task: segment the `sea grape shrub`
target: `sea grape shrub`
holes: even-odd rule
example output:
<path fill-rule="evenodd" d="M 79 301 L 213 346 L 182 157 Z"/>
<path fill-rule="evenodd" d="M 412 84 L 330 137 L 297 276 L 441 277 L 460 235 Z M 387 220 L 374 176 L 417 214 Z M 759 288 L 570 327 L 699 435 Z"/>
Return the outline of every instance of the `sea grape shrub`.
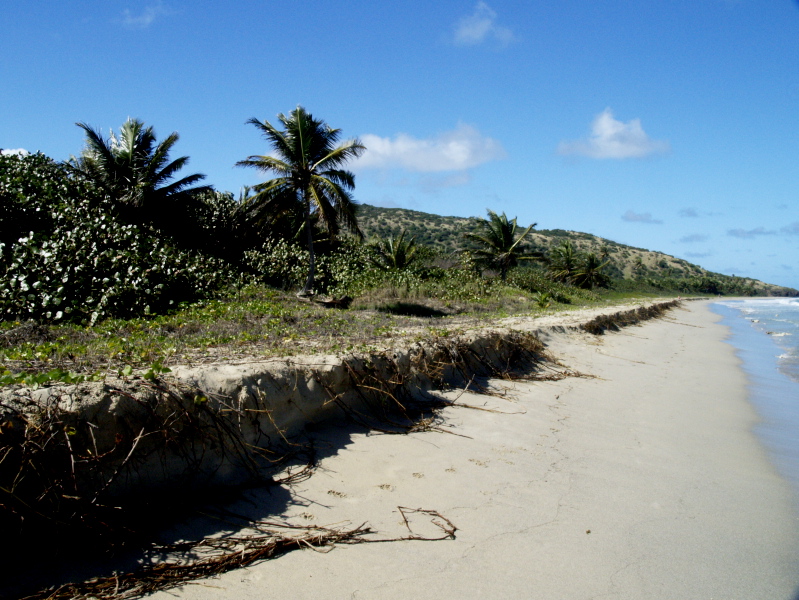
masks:
<path fill-rule="evenodd" d="M 121 223 L 110 214 L 109 200 L 102 201 L 96 207 L 81 199 L 66 199 L 51 211 L 52 229 L 46 233 L 33 233 L 18 239 L 4 256 L 0 271 L 0 319 L 64 320 L 93 323 L 107 317 L 130 317 L 165 311 L 180 302 L 209 296 L 236 278 L 227 264 L 220 260 L 176 249 L 138 226 Z"/>
<path fill-rule="evenodd" d="M 240 262 L 243 251 L 251 241 L 250 231 L 245 225 L 240 206 L 231 193 L 212 190 L 197 194 L 190 208 L 179 220 L 179 226 L 173 226 L 170 236 L 180 248 L 218 257 L 232 263 Z"/>
<path fill-rule="evenodd" d="M 447 300 L 470 300 L 485 296 L 489 283 L 481 279 L 475 271 L 458 267 L 445 269 L 425 266 L 425 261 L 421 260 L 414 266 L 405 270 L 380 268 L 376 263 L 373 249 L 352 239 L 346 239 L 334 244 L 320 244 L 316 257 L 315 293 L 338 297 L 347 296 L 358 297 L 380 288 L 399 290 L 406 296 L 418 296 L 430 294 L 434 297 Z M 266 241 L 258 250 L 245 251 L 243 262 L 247 271 L 260 282 L 282 289 L 298 289 L 304 284 L 307 274 L 309 255 L 307 250 L 280 238 Z"/>
<path fill-rule="evenodd" d="M 258 249 L 245 251 L 242 262 L 243 267 L 251 273 L 256 280 L 271 286 L 283 289 L 289 289 L 300 286 L 307 276 L 308 252 L 298 246 L 281 239 L 268 240 Z"/>
<path fill-rule="evenodd" d="M 224 261 L 175 248 L 173 241 L 159 237 L 153 230 L 121 222 L 112 201 L 102 196 L 92 184 L 75 175 L 66 167 L 41 154 L 23 156 L 0 156 L 0 318 L 92 322 L 109 317 L 129 317 L 164 311 L 180 302 L 209 296 L 222 287 L 240 279 Z M 209 209 L 208 221 L 214 217 L 214 209 Z"/>
<path fill-rule="evenodd" d="M 70 177 L 65 166 L 40 153 L 25 156 L 11 155 L 0 155 L 0 240 L 6 252 L 10 251 L 11 246 L 20 238 L 31 233 L 35 234 L 47 232 L 53 225 L 53 212 L 60 205 L 69 199 L 82 198 L 90 202 L 98 200 L 99 196 L 94 188 L 86 182 Z"/>
<path fill-rule="evenodd" d="M 243 266 L 257 281 L 282 289 L 295 289 L 303 286 L 308 275 L 309 253 L 307 249 L 282 239 L 271 239 L 263 243 L 259 249 L 244 252 Z M 314 291 L 318 294 L 345 295 L 351 294 L 364 276 L 371 268 L 367 255 L 368 249 L 355 241 L 347 240 L 327 248 L 321 247 L 316 256 Z"/>

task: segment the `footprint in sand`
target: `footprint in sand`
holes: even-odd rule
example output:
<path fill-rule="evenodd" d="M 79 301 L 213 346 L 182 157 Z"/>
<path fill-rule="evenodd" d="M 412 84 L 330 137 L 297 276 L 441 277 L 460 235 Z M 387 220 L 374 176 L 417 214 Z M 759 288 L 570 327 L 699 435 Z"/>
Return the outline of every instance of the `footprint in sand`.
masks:
<path fill-rule="evenodd" d="M 328 490 L 328 494 L 336 497 L 343 498 L 347 498 L 346 494 L 333 490 Z"/>
<path fill-rule="evenodd" d="M 393 491 L 394 488 L 395 487 L 390 484 L 386 484 L 380 484 L 378 487 L 381 489 L 388 491 Z"/>
<path fill-rule="evenodd" d="M 487 461 L 483 461 L 476 459 L 469 459 L 469 462 L 471 462 L 479 466 L 483 467 L 487 467 Z"/>
<path fill-rule="evenodd" d="M 424 474 L 416 472 L 412 474 L 414 478 L 416 478 L 421 479 L 419 478 L 424 478 Z"/>
<path fill-rule="evenodd" d="M 456 471 L 456 469 L 451 467 L 444 470 L 447 472 L 450 473 L 455 473 Z"/>
<path fill-rule="evenodd" d="M 312 514 L 307 512 L 303 512 L 298 515 L 300 517 L 306 520 L 315 520 L 315 515 Z"/>

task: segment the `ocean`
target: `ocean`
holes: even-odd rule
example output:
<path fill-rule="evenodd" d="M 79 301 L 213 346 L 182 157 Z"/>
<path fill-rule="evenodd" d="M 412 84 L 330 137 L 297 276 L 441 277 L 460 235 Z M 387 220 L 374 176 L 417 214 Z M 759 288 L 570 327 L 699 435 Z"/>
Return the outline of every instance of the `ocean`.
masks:
<path fill-rule="evenodd" d="M 749 397 L 761 419 L 754 431 L 767 449 L 782 475 L 792 483 L 799 497 L 799 298 L 752 298 L 748 299 L 718 301 L 711 305 L 712 310 L 723 317 L 723 323 L 731 329 L 731 336 L 727 341 L 735 347 L 749 381 L 748 388 Z"/>

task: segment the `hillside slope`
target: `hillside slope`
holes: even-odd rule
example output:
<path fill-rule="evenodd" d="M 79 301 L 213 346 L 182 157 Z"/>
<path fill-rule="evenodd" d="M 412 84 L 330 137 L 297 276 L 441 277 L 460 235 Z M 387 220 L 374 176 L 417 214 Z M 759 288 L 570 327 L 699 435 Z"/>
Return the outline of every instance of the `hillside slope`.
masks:
<path fill-rule="evenodd" d="M 591 234 L 556 229 L 552 230 L 534 230 L 530 236 L 529 250 L 546 254 L 555 246 L 568 239 L 580 252 L 594 252 L 608 261 L 607 273 L 616 279 L 710 277 L 720 279 L 736 279 L 760 295 L 799 296 L 799 291 L 766 283 L 750 278 L 741 278 L 710 272 L 700 266 L 664 253 L 625 245 Z M 378 207 L 361 203 L 358 214 L 359 224 L 367 238 L 397 236 L 404 229 L 420 243 L 446 253 L 455 253 L 465 248 L 463 234 L 477 230 L 480 218 L 448 217 L 407 209 Z"/>

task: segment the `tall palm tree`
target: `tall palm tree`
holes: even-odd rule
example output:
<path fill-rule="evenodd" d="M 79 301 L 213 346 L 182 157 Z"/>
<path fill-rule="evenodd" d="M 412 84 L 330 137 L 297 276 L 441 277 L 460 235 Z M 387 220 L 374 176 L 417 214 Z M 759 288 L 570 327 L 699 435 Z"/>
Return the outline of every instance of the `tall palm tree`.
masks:
<path fill-rule="evenodd" d="M 489 209 L 487 211 L 489 219 L 481 219 L 479 223 L 479 231 L 464 234 L 465 238 L 477 244 L 479 248 L 474 252 L 478 259 L 490 266 L 499 270 L 502 281 L 506 280 L 509 269 L 517 265 L 519 260 L 533 258 L 522 256 L 521 247 L 524 240 L 536 225 L 535 222 L 519 234 L 516 218 L 509 220 L 504 212 L 500 215 Z"/>
<path fill-rule="evenodd" d="M 346 162 L 361 155 L 366 148 L 356 138 L 337 145 L 341 130 L 332 128 L 323 121 L 315 119 L 300 105 L 287 116 L 281 113 L 277 117 L 283 127 L 281 131 L 267 121 L 252 118 L 246 122 L 258 128 L 270 144 L 275 155 L 253 155 L 235 164 L 239 166 L 249 166 L 279 176 L 252 187 L 255 192 L 250 201 L 250 213 L 256 222 L 266 220 L 285 213 L 298 213 L 302 215 L 305 225 L 309 255 L 309 272 L 301 296 L 312 295 L 315 271 L 315 257 L 313 239 L 313 218 L 325 228 L 331 238 L 337 236 L 341 223 L 362 237 L 356 218 L 356 204 L 350 193 L 354 188 L 354 174 L 341 168 Z"/>
<path fill-rule="evenodd" d="M 112 132 L 107 140 L 100 132 L 81 122 L 76 124 L 86 133 L 85 147 L 80 157 L 72 157 L 69 162 L 72 168 L 90 180 L 114 201 L 128 218 L 141 223 L 151 223 L 174 228 L 174 220 L 181 211 L 189 207 L 199 193 L 213 190 L 210 186 L 191 187 L 206 176 L 200 174 L 194 174 L 172 181 L 189 160 L 186 156 L 170 161 L 168 154 L 180 137 L 175 131 L 158 144 L 152 127 L 145 127 L 143 122 L 137 119 L 129 119 L 121 126 L 119 136 Z"/>

